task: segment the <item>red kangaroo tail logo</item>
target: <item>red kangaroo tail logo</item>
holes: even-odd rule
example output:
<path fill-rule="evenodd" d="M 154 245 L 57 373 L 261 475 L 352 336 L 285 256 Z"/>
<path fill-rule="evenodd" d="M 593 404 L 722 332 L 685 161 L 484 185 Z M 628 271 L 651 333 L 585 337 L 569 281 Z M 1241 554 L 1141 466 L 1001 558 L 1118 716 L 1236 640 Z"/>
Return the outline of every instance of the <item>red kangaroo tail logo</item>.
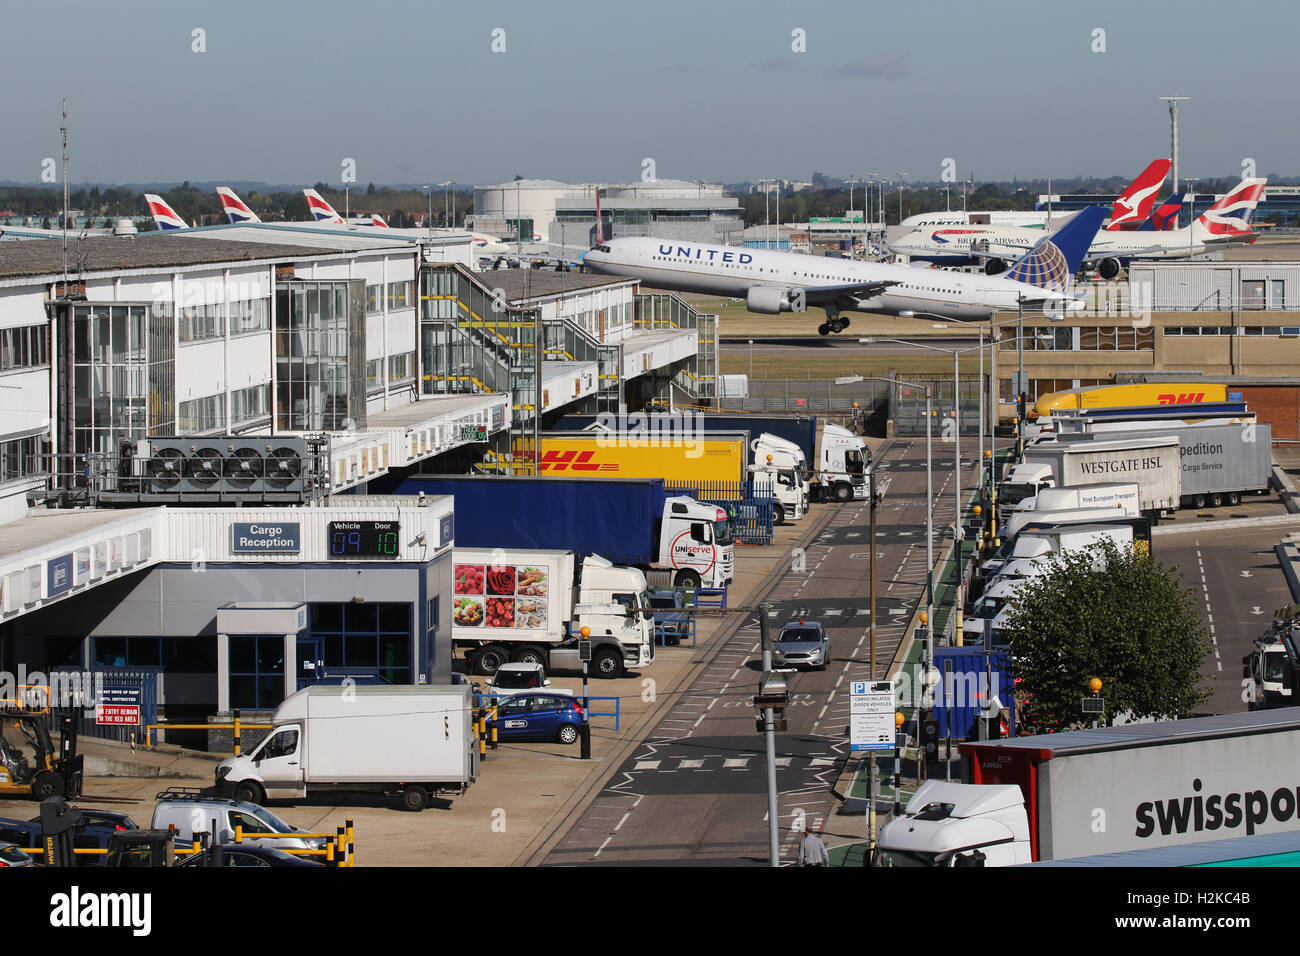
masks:
<path fill-rule="evenodd" d="M 1126 190 L 1116 199 L 1112 212 L 1112 221 L 1107 229 L 1113 230 L 1120 229 L 1126 224 L 1135 224 L 1144 221 L 1150 214 L 1150 210 L 1154 206 L 1158 192 L 1172 164 L 1169 159 L 1159 159 L 1152 162 Z"/>

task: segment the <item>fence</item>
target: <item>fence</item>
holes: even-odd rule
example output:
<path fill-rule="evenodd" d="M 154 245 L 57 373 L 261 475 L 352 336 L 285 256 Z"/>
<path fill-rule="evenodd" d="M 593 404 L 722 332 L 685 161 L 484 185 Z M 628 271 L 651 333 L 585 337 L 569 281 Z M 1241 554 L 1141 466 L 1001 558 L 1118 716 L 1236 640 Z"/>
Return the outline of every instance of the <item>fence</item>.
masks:
<path fill-rule="evenodd" d="M 61 682 L 70 687 L 82 686 L 86 695 L 83 699 L 87 705 L 93 702 L 95 706 L 78 708 L 78 736 L 130 742 L 142 739 L 145 727 L 158 722 L 158 688 L 162 668 L 98 668 L 87 671 L 61 669 L 51 675 L 56 687 Z M 87 676 L 91 685 L 85 687 Z"/>
<path fill-rule="evenodd" d="M 822 379 L 755 379 L 751 377 L 748 383 L 748 396 L 744 398 L 727 396 L 719 399 L 719 406 L 732 410 L 750 412 L 765 411 L 854 415 L 855 402 L 859 412 L 869 415 L 886 404 L 888 393 L 888 383 L 867 381 L 837 387 L 833 381 Z"/>
<path fill-rule="evenodd" d="M 674 494 L 686 495 L 701 502 L 713 504 L 726 511 L 733 525 L 736 542 L 763 545 L 770 544 L 773 536 L 775 496 L 771 491 L 756 489 L 753 482 L 691 481 L 664 481 L 665 491 Z"/>

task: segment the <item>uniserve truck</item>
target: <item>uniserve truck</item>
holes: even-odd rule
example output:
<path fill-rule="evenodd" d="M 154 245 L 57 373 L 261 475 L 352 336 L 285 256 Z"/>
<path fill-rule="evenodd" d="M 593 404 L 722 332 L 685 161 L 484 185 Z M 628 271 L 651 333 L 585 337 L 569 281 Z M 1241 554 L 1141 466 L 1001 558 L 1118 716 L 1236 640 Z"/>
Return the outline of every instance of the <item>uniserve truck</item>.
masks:
<path fill-rule="evenodd" d="M 961 744 L 963 783 L 926 782 L 914 794 L 903 816 L 882 827 L 875 864 L 887 866 L 1004 866 L 1249 835 L 1300 830 L 1300 765 L 1294 758 L 1300 743 L 1300 712 L 1290 708 Z"/>
<path fill-rule="evenodd" d="M 539 664 L 549 671 L 581 667 L 577 637 L 581 628 L 587 626 L 592 647 L 591 672 L 600 677 L 619 677 L 627 667 L 646 666 L 654 662 L 654 631 L 645 576 L 635 568 L 616 567 L 602 557 L 589 555 L 579 563 L 572 551 L 457 548 L 453 552 L 453 593 L 452 638 L 454 650 L 464 653 L 475 673 L 492 675 L 505 662 Z"/>
<path fill-rule="evenodd" d="M 472 722 L 470 686 L 401 685 L 310 686 L 285 698 L 273 714 L 271 733 L 252 751 L 223 760 L 215 770 L 217 789 L 241 801 L 260 803 L 267 799 L 300 799 L 315 793 L 345 791 L 376 792 L 397 796 L 405 810 L 423 810 L 433 792 L 462 792 L 478 775 L 478 754 Z"/>
<path fill-rule="evenodd" d="M 734 572 L 734 542 L 725 511 L 684 496 L 665 495 L 662 479 L 498 477 L 455 475 L 415 475 L 398 481 L 394 494 L 451 495 L 455 500 L 456 518 L 455 541 L 458 547 L 572 551 L 580 557 L 599 555 L 615 565 L 670 571 L 674 586 L 721 588 L 730 585 Z"/>

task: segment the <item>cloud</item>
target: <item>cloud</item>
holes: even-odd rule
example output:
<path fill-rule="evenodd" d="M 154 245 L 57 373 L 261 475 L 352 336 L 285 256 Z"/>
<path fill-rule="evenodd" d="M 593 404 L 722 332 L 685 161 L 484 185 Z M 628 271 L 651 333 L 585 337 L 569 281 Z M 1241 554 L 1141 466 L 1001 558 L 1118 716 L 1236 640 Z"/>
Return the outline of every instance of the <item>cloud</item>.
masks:
<path fill-rule="evenodd" d="M 869 56 L 837 68 L 833 71 L 837 76 L 846 77 L 854 76 L 861 77 L 895 79 L 905 76 L 907 71 L 905 50 L 896 49 L 873 56 Z"/>

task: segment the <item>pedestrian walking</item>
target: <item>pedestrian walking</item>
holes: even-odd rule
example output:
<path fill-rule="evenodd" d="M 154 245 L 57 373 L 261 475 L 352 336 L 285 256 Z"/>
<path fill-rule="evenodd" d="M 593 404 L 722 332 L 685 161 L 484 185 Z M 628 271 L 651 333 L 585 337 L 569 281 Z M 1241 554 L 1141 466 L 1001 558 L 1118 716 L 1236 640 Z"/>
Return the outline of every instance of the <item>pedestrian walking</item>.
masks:
<path fill-rule="evenodd" d="M 805 828 L 805 837 L 800 843 L 798 859 L 799 866 L 827 866 L 829 861 L 828 851 L 824 843 L 814 832 L 813 827 L 809 826 Z"/>

